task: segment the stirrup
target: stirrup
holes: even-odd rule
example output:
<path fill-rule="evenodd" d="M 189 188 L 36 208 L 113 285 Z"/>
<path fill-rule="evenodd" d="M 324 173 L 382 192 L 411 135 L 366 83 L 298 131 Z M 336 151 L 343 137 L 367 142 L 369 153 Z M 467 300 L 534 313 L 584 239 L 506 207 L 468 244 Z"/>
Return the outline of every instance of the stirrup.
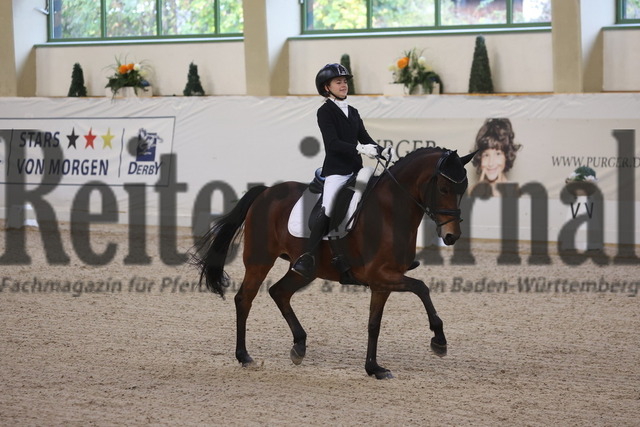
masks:
<path fill-rule="evenodd" d="M 291 270 L 296 273 L 309 280 L 315 278 L 315 258 L 311 253 L 307 252 L 301 255 L 296 261 L 292 267 Z"/>

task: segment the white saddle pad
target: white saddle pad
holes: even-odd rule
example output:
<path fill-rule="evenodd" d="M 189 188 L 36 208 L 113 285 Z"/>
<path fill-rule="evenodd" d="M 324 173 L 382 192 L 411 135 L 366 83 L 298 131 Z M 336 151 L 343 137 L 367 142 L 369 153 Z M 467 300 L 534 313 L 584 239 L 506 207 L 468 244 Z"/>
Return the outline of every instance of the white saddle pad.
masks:
<path fill-rule="evenodd" d="M 288 231 L 292 236 L 302 238 L 308 238 L 310 235 L 310 230 L 308 226 L 310 213 L 319 199 L 321 195 L 312 193 L 307 188 L 294 206 L 290 214 L 288 224 Z M 342 238 L 350 231 L 353 225 L 353 216 L 362 196 L 362 193 L 366 187 L 373 173 L 373 169 L 364 167 L 359 171 L 354 185 L 355 191 L 344 219 L 337 229 L 330 231 L 324 238 L 325 240 L 329 238 Z"/>

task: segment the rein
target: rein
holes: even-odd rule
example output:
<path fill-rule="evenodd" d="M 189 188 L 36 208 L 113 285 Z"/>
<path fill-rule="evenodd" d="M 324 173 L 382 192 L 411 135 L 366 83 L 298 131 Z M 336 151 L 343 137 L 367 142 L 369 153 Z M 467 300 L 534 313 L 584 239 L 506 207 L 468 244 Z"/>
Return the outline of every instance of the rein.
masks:
<path fill-rule="evenodd" d="M 413 196 L 395 177 L 390 171 L 388 167 L 391 159 L 385 159 L 384 163 L 378 156 L 377 158 L 378 164 L 382 166 L 384 170 L 391 178 L 420 209 L 431 219 L 435 222 L 437 227 L 441 227 L 457 219 L 462 222 L 460 209 L 448 209 L 432 210 L 428 205 L 424 205 Z M 440 166 L 446 156 L 445 157 L 446 152 L 439 160 L 436 167 L 436 170 L 427 184 L 428 188 L 431 186 L 435 186 L 434 184 L 438 174 L 445 176 L 445 178 L 450 179 L 449 177 L 440 173 Z M 438 214 L 449 216 L 453 218 L 443 222 L 438 223 L 436 216 Z M 432 191 L 432 199 L 435 199 L 435 193 Z"/>

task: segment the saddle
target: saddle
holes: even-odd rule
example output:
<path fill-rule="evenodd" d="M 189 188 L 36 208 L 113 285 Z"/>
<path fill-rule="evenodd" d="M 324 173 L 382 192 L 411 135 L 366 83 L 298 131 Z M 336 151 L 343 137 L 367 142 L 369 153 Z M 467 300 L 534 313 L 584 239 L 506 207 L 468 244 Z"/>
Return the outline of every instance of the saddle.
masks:
<path fill-rule="evenodd" d="M 355 223 L 355 215 L 364 190 L 373 173 L 373 168 L 362 168 L 357 175 L 351 177 L 336 196 L 328 233 L 323 239 L 338 239 L 347 235 Z M 290 234 L 296 237 L 305 238 L 309 237 L 313 218 L 316 218 L 321 208 L 321 198 L 324 185 L 324 179 L 321 175 L 321 169 L 317 169 L 312 180 L 293 208 L 289 216 L 288 227 Z"/>

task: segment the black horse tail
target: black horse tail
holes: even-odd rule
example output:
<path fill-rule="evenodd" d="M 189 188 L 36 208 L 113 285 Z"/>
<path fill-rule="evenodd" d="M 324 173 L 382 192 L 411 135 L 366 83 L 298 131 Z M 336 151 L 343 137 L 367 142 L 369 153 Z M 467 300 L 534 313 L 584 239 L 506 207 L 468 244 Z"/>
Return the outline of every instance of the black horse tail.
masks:
<path fill-rule="evenodd" d="M 212 227 L 199 241 L 195 246 L 195 253 L 192 254 L 190 263 L 200 269 L 200 286 L 204 279 L 207 289 L 217 294 L 224 298 L 224 288 L 229 287 L 229 279 L 224 271 L 224 267 L 229 249 L 245 220 L 249 209 L 255 200 L 268 187 L 264 186 L 256 186 L 248 190 L 231 211 L 217 220 Z"/>

